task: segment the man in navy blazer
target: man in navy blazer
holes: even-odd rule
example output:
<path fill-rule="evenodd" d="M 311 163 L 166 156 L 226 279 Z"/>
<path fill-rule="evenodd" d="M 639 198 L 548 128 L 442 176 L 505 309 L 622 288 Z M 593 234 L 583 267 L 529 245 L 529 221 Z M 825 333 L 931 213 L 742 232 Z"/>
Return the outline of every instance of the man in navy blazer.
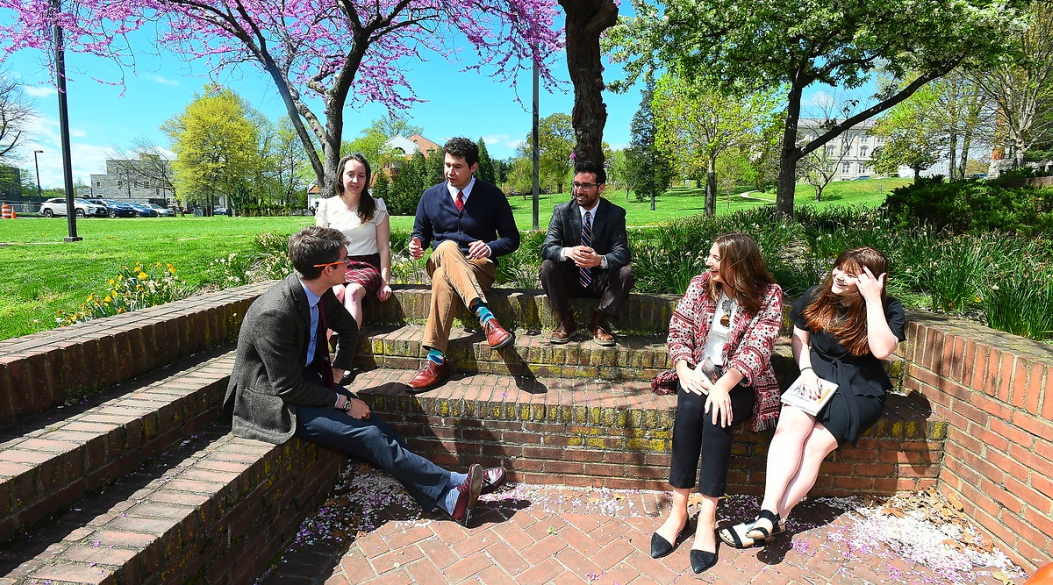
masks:
<path fill-rule="evenodd" d="M 233 417 L 232 431 L 235 436 L 280 444 L 295 436 L 363 458 L 399 479 L 425 511 L 439 506 L 460 523 L 468 524 L 479 494 L 494 490 L 506 477 L 502 467 L 483 470 L 479 464 L 471 465 L 467 474 L 453 473 L 410 451 L 401 436 L 384 421 L 372 413 L 369 406 L 335 382 L 351 366 L 357 342 L 358 325 L 331 290 L 334 285 L 343 284 L 347 261 L 346 238 L 339 230 L 309 225 L 290 238 L 289 254 L 296 272 L 270 288 L 249 307 L 239 332 L 236 357 L 224 401 L 224 411 Z M 335 358 L 330 362 L 325 329 L 339 333 L 339 345 Z"/>
<path fill-rule="evenodd" d="M 584 297 L 599 298 L 600 302 L 591 319 L 589 329 L 595 341 L 600 345 L 609 346 L 616 343 L 609 320 L 616 319 L 634 284 L 634 279 L 630 266 L 630 251 L 627 239 L 625 210 L 602 198 L 606 176 L 604 168 L 591 161 L 581 161 L 575 165 L 575 173 L 572 185 L 574 198 L 570 201 L 555 207 L 541 251 L 543 261 L 540 272 L 540 280 L 559 323 L 551 335 L 550 343 L 565 344 L 575 333 L 576 325 L 567 297 Z"/>
<path fill-rule="evenodd" d="M 432 282 L 431 304 L 423 341 L 428 354 L 421 369 L 408 384 L 411 391 L 422 391 L 442 383 L 449 375 L 449 366 L 445 354 L 454 318 L 461 305 L 467 307 L 477 316 L 490 348 L 498 349 L 512 341 L 512 335 L 501 326 L 488 308 L 485 295 L 497 277 L 496 258 L 514 252 L 519 246 L 520 236 L 506 196 L 498 187 L 473 177 L 478 167 L 478 146 L 469 139 L 457 137 L 448 141 L 443 147 L 446 182 L 431 187 L 423 193 L 417 209 L 409 250 L 414 259 L 423 258 L 425 248 L 430 244 L 435 248 L 427 263 L 427 270 Z"/>

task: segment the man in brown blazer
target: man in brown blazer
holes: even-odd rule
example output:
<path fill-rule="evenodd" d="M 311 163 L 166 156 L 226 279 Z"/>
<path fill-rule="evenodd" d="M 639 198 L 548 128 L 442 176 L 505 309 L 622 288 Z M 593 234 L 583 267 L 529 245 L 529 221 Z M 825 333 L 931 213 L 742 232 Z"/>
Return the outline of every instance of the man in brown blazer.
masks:
<path fill-rule="evenodd" d="M 437 506 L 449 513 L 454 520 L 467 526 L 479 494 L 495 489 L 505 480 L 504 468 L 483 469 L 478 463 L 470 466 L 467 474 L 451 473 L 409 450 L 403 438 L 383 420 L 372 414 L 368 405 L 335 382 L 351 367 L 357 341 L 357 324 L 330 289 L 343 282 L 347 257 L 345 236 L 336 229 L 308 226 L 290 238 L 289 254 L 296 271 L 260 296 L 247 311 L 239 334 L 236 358 L 223 406 L 233 417 L 232 431 L 235 436 L 280 444 L 294 436 L 349 453 L 388 471 L 400 480 L 425 511 Z M 336 357 L 330 361 L 326 337 L 327 328 L 340 334 Z"/>

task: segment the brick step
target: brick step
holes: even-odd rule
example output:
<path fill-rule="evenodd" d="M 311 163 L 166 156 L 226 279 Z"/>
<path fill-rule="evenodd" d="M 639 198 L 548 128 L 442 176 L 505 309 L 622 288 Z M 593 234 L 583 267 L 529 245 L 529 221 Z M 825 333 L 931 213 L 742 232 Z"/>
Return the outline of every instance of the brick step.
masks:
<path fill-rule="evenodd" d="M 306 515 L 313 512 L 326 496 L 346 458 L 336 453 L 296 439 L 280 446 L 232 437 L 228 426 L 212 425 L 149 463 L 79 503 L 75 508 L 0 551 L 0 583 L 93 583 L 143 585 L 198 582 L 217 583 L 252 583 L 275 553 L 291 540 Z"/>
<path fill-rule="evenodd" d="M 658 372 L 671 368 L 665 335 L 619 335 L 615 347 L 605 347 L 595 343 L 587 333 L 580 332 L 566 345 L 553 345 L 548 342 L 548 334 L 516 331 L 514 343 L 497 351 L 489 347 L 481 331 L 453 328 L 447 353 L 452 371 L 471 374 L 484 373 L 518 376 L 588 378 L 650 381 Z M 418 370 L 426 353 L 422 345 L 424 327 L 417 325 L 403 325 L 373 326 L 367 325 L 361 332 L 355 363 L 358 367 Z M 781 338 L 771 362 L 785 388 L 799 372 L 792 358 L 789 338 Z M 898 357 L 884 363 L 892 379 L 899 379 L 902 369 Z"/>
<path fill-rule="evenodd" d="M 410 370 L 381 368 L 360 372 L 350 387 L 406 436 L 414 450 L 442 465 L 455 466 L 470 460 L 507 466 L 513 480 L 531 483 L 638 489 L 666 489 L 676 397 L 652 394 L 648 382 L 515 376 L 492 374 L 454 374 L 446 384 L 422 394 L 408 395 L 404 386 L 414 374 Z M 853 446 L 845 445 L 825 461 L 815 491 L 816 495 L 888 494 L 935 485 L 946 436 L 946 422 L 939 420 L 925 403 L 902 395 L 889 395 L 882 419 Z M 758 494 L 763 488 L 765 459 L 772 432 L 753 433 L 743 424 L 737 428 L 728 492 Z"/>
<path fill-rule="evenodd" d="M 230 347 L 183 360 L 172 367 L 113 387 L 102 394 L 79 405 L 60 407 L 3 429 L 3 442 L 0 446 L 0 542 L 25 529 L 125 474 L 195 433 L 216 420 L 234 358 Z"/>
<path fill-rule="evenodd" d="M 505 328 L 528 332 L 551 331 L 556 325 L 548 299 L 542 290 L 525 289 L 495 288 L 486 293 L 488 305 Z M 422 325 L 426 322 L 430 309 L 431 291 L 429 286 L 415 285 L 393 285 L 393 297 L 382 303 L 372 297 L 363 304 L 364 322 L 370 324 L 397 325 L 415 324 Z M 635 335 L 665 335 L 672 312 L 681 295 L 666 295 L 633 293 L 625 303 L 616 326 L 621 331 Z M 598 299 L 570 299 L 570 305 L 575 314 L 579 326 L 587 326 L 591 315 L 598 304 Z M 458 314 L 458 320 L 463 327 L 478 327 L 477 319 L 463 305 Z"/>

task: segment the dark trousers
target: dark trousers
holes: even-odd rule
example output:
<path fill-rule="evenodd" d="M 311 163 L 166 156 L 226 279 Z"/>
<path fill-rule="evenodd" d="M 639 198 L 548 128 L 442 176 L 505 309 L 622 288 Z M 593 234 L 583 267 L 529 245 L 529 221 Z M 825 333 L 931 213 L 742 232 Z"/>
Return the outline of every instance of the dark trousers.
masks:
<path fill-rule="evenodd" d="M 543 260 L 540 271 L 540 278 L 542 286 L 554 311 L 562 312 L 568 309 L 567 298 L 576 297 L 598 298 L 600 301 L 598 309 L 610 318 L 618 318 L 621 307 L 627 298 L 634 284 L 634 279 L 630 266 L 624 266 L 616 271 L 592 269 L 592 282 L 588 288 L 582 288 L 579 279 L 579 268 L 570 262 L 557 263 L 551 260 Z"/>
<path fill-rule="evenodd" d="M 752 418 L 755 399 L 753 387 L 736 386 L 730 393 L 733 416 L 732 426 L 724 427 L 712 423 L 712 412 L 706 413 L 703 408 L 707 397 L 688 392 L 678 384 L 677 403 L 674 425 L 670 475 L 669 482 L 675 488 L 690 488 L 695 486 L 695 477 L 698 472 L 698 492 L 706 496 L 721 497 L 725 493 L 729 463 L 732 447 L 732 434 L 734 426 Z"/>
<path fill-rule="evenodd" d="M 365 420 L 354 419 L 342 411 L 329 407 L 298 406 L 296 436 L 308 441 L 339 450 L 367 461 L 374 466 L 389 472 L 402 483 L 410 494 L 426 512 L 433 509 L 446 488 L 450 478 L 450 473 L 427 459 L 410 451 L 402 437 L 387 423 L 374 414 Z M 304 377 L 316 383 L 320 383 L 317 373 L 305 368 Z M 339 391 L 350 397 L 350 392 L 338 386 Z"/>

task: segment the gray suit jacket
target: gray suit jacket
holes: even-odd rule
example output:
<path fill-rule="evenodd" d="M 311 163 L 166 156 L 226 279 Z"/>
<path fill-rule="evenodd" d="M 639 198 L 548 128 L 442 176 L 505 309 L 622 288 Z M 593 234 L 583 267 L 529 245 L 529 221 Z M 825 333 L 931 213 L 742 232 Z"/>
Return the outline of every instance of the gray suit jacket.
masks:
<path fill-rule="evenodd" d="M 335 391 L 307 381 L 303 376 L 310 333 L 310 308 L 308 299 L 298 278 L 294 273 L 276 284 L 253 302 L 246 314 L 239 333 L 235 362 L 224 400 L 224 412 L 233 416 L 233 432 L 235 436 L 280 444 L 291 438 L 296 429 L 296 406 L 333 406 L 336 400 Z M 357 324 L 330 289 L 322 296 L 328 327 L 339 334 L 339 345 L 332 361 L 333 367 L 347 370 L 351 368 L 357 342 Z"/>
<path fill-rule="evenodd" d="M 597 209 L 597 216 L 592 225 L 592 240 L 591 247 L 599 254 L 606 258 L 608 270 L 615 271 L 630 263 L 630 251 L 627 239 L 625 210 L 601 197 Z M 578 246 L 581 242 L 581 215 L 577 207 L 577 202 L 573 200 L 555 207 L 541 250 L 542 258 L 559 263 L 560 248 Z"/>

